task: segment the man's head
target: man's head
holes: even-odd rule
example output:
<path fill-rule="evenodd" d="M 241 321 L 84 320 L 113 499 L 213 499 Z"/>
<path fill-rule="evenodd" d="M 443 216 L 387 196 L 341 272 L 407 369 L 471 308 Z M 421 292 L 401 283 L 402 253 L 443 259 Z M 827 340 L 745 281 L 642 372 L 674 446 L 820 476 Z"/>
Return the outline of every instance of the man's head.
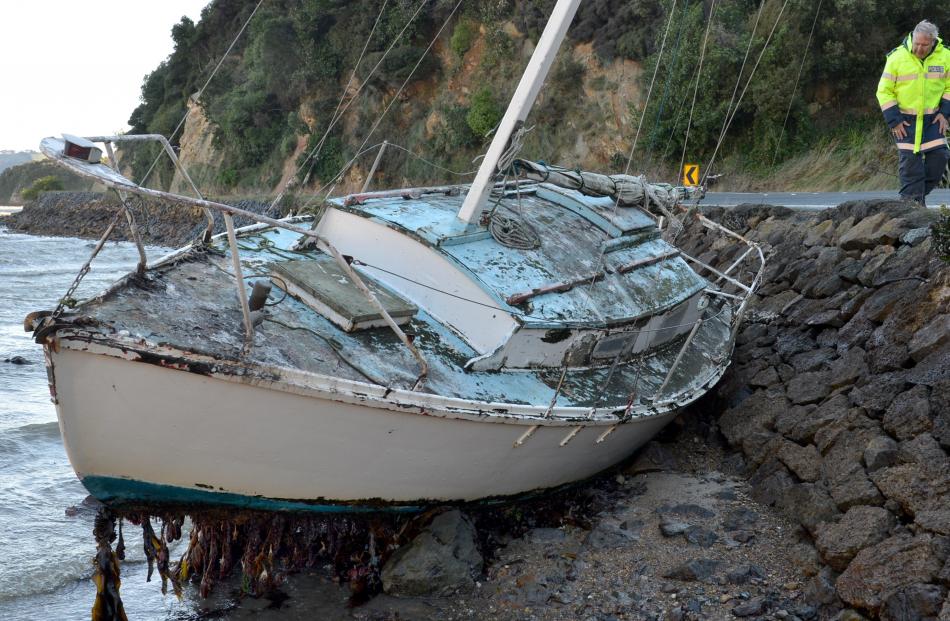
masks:
<path fill-rule="evenodd" d="M 912 35 L 912 51 L 915 56 L 922 60 L 926 58 L 932 50 L 935 41 L 938 35 L 938 29 L 934 24 L 926 20 L 919 23 L 915 28 Z"/>

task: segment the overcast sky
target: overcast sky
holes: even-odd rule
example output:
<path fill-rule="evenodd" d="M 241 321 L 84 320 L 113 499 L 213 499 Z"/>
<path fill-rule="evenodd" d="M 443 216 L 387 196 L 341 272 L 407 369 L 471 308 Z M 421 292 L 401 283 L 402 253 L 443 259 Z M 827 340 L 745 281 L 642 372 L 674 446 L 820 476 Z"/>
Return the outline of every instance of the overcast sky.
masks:
<path fill-rule="evenodd" d="M 202 8 L 211 0 L 0 0 L 0 23 L 3 27 L 0 37 L 0 150 L 37 150 L 42 137 L 65 133 L 84 135 L 105 134 L 128 130 L 127 119 L 138 104 L 142 79 L 172 52 L 171 27 L 186 15 L 197 23 Z"/>

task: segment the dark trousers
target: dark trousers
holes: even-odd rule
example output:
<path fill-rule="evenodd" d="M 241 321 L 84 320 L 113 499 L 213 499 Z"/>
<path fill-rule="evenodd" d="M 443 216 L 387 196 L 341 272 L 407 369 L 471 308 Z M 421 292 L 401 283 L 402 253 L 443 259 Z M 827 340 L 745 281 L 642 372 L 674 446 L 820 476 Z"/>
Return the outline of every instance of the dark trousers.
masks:
<path fill-rule="evenodd" d="M 925 204 L 925 196 L 931 192 L 940 182 L 950 156 L 950 150 L 946 146 L 926 152 L 916 153 L 906 150 L 899 150 L 899 171 L 901 186 L 900 194 L 902 198 Z"/>

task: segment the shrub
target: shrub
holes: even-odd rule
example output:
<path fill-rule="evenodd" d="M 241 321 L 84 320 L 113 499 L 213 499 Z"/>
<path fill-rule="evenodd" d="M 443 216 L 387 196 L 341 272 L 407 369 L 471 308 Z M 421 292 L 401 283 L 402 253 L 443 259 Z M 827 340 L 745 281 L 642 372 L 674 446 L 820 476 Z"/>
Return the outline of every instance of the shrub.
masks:
<path fill-rule="evenodd" d="M 64 189 L 62 181 L 56 176 L 50 175 L 38 179 L 28 188 L 21 192 L 21 196 L 26 200 L 35 200 L 41 193 L 49 191 L 60 191 Z"/>
<path fill-rule="evenodd" d="M 475 135 L 481 138 L 487 137 L 497 125 L 501 118 L 502 113 L 495 101 L 490 90 L 486 87 L 479 90 L 474 96 L 472 100 L 471 106 L 466 116 L 466 121 L 469 127 Z"/>
<path fill-rule="evenodd" d="M 475 33 L 473 26 L 468 20 L 462 19 L 457 23 L 450 40 L 450 49 L 459 57 L 463 57 L 470 48 L 474 39 Z"/>

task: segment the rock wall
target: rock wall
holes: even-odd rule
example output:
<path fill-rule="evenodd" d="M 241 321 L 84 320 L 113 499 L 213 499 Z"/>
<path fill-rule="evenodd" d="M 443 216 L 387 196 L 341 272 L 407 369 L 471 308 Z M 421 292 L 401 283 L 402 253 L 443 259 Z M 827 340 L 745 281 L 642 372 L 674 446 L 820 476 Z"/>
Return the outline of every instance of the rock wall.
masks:
<path fill-rule="evenodd" d="M 713 211 L 710 216 L 761 243 L 768 257 L 765 282 L 738 336 L 734 362 L 713 398 L 724 410 L 717 422 L 724 437 L 741 453 L 755 499 L 781 509 L 804 527 L 824 566 L 806 588 L 806 597 L 833 610 L 845 606 L 882 619 L 950 619 L 950 426 L 950 267 L 931 253 L 931 225 L 936 215 L 895 201 L 850 202 L 815 215 L 749 205 L 727 212 Z M 700 231 L 688 239 L 687 248 L 709 264 L 725 264 L 733 257 Z"/>

